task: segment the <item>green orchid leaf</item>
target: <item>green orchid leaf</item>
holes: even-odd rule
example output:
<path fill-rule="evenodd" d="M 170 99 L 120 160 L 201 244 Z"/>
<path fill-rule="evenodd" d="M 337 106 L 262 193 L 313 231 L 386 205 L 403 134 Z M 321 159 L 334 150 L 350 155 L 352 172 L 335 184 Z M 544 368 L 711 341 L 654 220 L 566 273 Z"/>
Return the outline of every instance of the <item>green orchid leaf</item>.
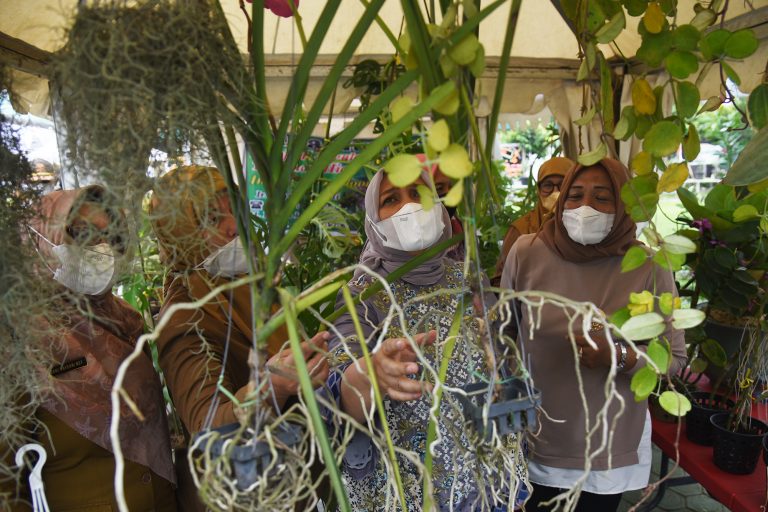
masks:
<path fill-rule="evenodd" d="M 761 181 L 768 178 L 768 165 L 764 164 L 768 161 L 768 128 L 764 127 L 758 131 L 742 150 L 733 165 L 724 178 L 723 182 L 734 186 L 747 185 Z"/>
<path fill-rule="evenodd" d="M 659 397 L 658 401 L 660 406 L 671 415 L 681 417 L 686 415 L 692 408 L 691 404 L 688 398 L 682 394 L 674 391 L 664 391 Z"/>

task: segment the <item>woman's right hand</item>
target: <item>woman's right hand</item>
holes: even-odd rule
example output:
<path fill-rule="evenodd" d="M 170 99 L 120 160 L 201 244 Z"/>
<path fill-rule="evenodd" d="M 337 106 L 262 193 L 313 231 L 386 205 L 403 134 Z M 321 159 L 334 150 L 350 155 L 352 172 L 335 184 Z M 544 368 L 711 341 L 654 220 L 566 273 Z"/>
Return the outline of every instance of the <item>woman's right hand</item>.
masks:
<path fill-rule="evenodd" d="M 422 397 L 424 392 L 431 390 L 432 385 L 407 377 L 419 372 L 419 367 L 417 355 L 406 338 L 389 338 L 384 341 L 381 346 L 372 356 L 373 372 L 376 377 L 381 392 L 394 400 L 403 401 L 416 400 Z M 415 335 L 412 340 L 420 347 L 432 344 L 436 338 L 436 330 Z"/>

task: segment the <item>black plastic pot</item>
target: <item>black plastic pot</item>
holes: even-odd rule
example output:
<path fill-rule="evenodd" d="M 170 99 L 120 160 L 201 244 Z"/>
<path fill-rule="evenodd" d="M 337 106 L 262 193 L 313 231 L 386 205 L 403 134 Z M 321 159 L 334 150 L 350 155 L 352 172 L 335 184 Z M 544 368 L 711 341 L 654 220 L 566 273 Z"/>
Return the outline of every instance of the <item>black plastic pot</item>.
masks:
<path fill-rule="evenodd" d="M 710 420 L 714 428 L 713 461 L 716 466 L 726 472 L 734 474 L 750 474 L 754 472 L 763 444 L 765 434 L 768 433 L 768 425 L 752 417 L 748 428 L 740 428 L 736 431 L 732 431 L 726 428 L 730 413 L 723 412 L 712 415 Z"/>
<path fill-rule="evenodd" d="M 713 395 L 708 392 L 694 392 L 689 395 L 691 405 L 691 409 L 686 416 L 686 437 L 691 441 L 697 444 L 708 446 L 712 445 L 714 441 L 714 430 L 710 418 L 713 414 L 730 410 L 735 406 L 734 402 L 723 396 L 717 394 Z"/>
<path fill-rule="evenodd" d="M 270 466 L 275 470 L 283 460 L 283 455 L 279 449 L 273 454 L 268 443 L 262 440 L 244 437 L 240 438 L 234 446 L 231 445 L 240 427 L 237 422 L 210 430 L 218 432 L 221 436 L 206 438 L 197 448 L 202 451 L 209 450 L 212 457 L 217 458 L 225 454 L 229 455 L 234 476 L 238 490 L 244 491 L 250 488 L 259 478 L 268 473 Z M 284 422 L 279 424 L 278 428 L 273 432 L 273 436 L 286 446 L 293 446 L 300 442 L 302 437 L 301 426 Z M 206 431 L 197 436 L 206 435 Z"/>
<path fill-rule="evenodd" d="M 458 394 L 457 398 L 463 406 L 465 417 L 472 422 L 477 432 L 481 434 L 486 441 L 491 439 L 494 429 L 500 436 L 525 430 L 535 431 L 537 427 L 536 408 L 541 404 L 541 397 L 540 392 L 528 386 L 521 379 L 513 379 L 497 387 L 495 391 L 495 398 L 488 408 L 487 424 L 483 415 L 489 385 L 485 383 L 470 384 L 462 388 L 466 395 Z"/>

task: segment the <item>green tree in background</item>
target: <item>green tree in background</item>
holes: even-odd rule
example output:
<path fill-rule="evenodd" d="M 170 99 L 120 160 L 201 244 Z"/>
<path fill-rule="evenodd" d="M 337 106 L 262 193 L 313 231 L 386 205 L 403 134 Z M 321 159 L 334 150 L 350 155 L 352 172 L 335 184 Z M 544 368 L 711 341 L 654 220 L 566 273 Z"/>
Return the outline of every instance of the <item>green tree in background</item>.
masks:
<path fill-rule="evenodd" d="M 742 112 L 746 112 L 746 98 L 737 98 L 736 104 L 730 103 L 723 104 L 720 108 L 712 112 L 704 112 L 693 118 L 693 122 L 699 134 L 701 141 L 722 147 L 726 168 L 730 168 L 747 143 L 753 138 L 754 130 L 745 122 Z"/>

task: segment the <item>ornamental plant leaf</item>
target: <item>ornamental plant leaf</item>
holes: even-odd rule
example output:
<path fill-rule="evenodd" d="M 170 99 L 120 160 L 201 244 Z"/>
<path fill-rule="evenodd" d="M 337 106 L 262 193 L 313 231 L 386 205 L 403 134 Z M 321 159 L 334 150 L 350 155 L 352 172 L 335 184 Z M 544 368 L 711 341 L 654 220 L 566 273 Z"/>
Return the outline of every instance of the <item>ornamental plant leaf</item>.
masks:
<path fill-rule="evenodd" d="M 760 215 L 756 207 L 750 204 L 745 204 L 738 207 L 733 213 L 733 222 L 739 223 L 754 219 L 759 217 Z"/>
<path fill-rule="evenodd" d="M 657 190 L 659 193 L 664 192 L 672 192 L 678 189 L 685 181 L 688 178 L 689 174 L 687 163 L 683 162 L 675 163 L 669 165 L 662 175 L 657 186 Z M 646 136 L 646 141 L 649 139 Z"/>
<path fill-rule="evenodd" d="M 672 313 L 672 326 L 678 329 L 689 329 L 697 326 L 704 322 L 706 315 L 704 311 L 697 309 L 687 308 L 685 309 L 675 309 Z"/>
<path fill-rule="evenodd" d="M 688 254 L 695 253 L 697 249 L 696 243 L 684 236 L 676 234 L 672 234 L 665 237 L 662 242 L 665 249 L 672 254 Z"/>
<path fill-rule="evenodd" d="M 659 306 L 659 310 L 665 315 L 671 315 L 674 309 L 675 305 L 674 297 L 671 292 L 663 292 L 659 298 L 658 302 Z"/>
<path fill-rule="evenodd" d="M 692 161 L 697 157 L 700 152 L 701 146 L 699 136 L 695 125 L 692 123 L 688 125 L 688 131 L 683 140 L 682 146 L 684 158 L 688 161 Z"/>
<path fill-rule="evenodd" d="M 462 146 L 452 142 L 440 155 L 440 170 L 447 176 L 454 179 L 461 179 L 467 177 L 472 173 L 473 167 L 466 149 Z"/>
<path fill-rule="evenodd" d="M 672 253 L 663 248 L 662 248 L 652 258 L 655 263 L 665 269 L 674 272 L 679 271 L 685 263 L 686 257 L 685 255 Z"/>
<path fill-rule="evenodd" d="M 649 2 L 648 6 L 642 20 L 643 24 L 648 32 L 654 34 L 661 32 L 666 21 L 664 14 L 658 2 Z"/>
<path fill-rule="evenodd" d="M 768 178 L 768 147 L 768 128 L 764 127 L 758 131 L 746 145 L 726 175 L 723 181 L 728 184 L 736 186 L 743 185 L 747 185 L 761 181 Z"/>
<path fill-rule="evenodd" d="M 605 44 L 609 43 L 617 37 L 626 26 L 626 21 L 623 9 L 619 9 L 617 13 L 613 15 L 609 21 L 598 30 L 595 34 L 596 39 L 598 43 Z"/>
<path fill-rule="evenodd" d="M 631 319 L 631 315 L 628 308 L 624 307 L 617 311 L 612 314 L 609 319 L 609 322 L 619 328 L 621 328 L 627 320 Z"/>
<path fill-rule="evenodd" d="M 750 95 L 747 104 L 748 116 L 753 129 L 760 130 L 768 124 L 768 83 L 763 83 L 754 88 Z"/>
<path fill-rule="evenodd" d="M 395 123 L 412 110 L 414 105 L 414 100 L 408 96 L 402 96 L 394 100 L 390 105 L 390 110 L 392 118 L 392 122 Z"/>
<path fill-rule="evenodd" d="M 434 195 L 431 188 L 420 184 L 416 187 L 419 194 L 421 204 L 424 210 L 427 211 L 431 210 L 434 206 Z"/>
<path fill-rule="evenodd" d="M 655 338 L 663 333 L 666 327 L 663 317 L 657 313 L 653 312 L 649 312 L 641 315 L 633 316 L 623 324 L 620 330 L 622 336 L 626 339 L 637 341 Z"/>
<path fill-rule="evenodd" d="M 629 272 L 642 266 L 648 258 L 648 255 L 641 246 L 633 246 L 623 255 L 621 266 L 622 272 Z"/>
<path fill-rule="evenodd" d="M 470 64 L 474 61 L 480 45 L 478 38 L 474 34 L 470 33 L 448 50 L 448 55 L 457 65 L 466 66 Z"/>
<path fill-rule="evenodd" d="M 696 85 L 690 82 L 684 81 L 675 83 L 675 103 L 678 115 L 684 118 L 689 118 L 696 114 L 701 100 L 700 93 Z"/>
<path fill-rule="evenodd" d="M 728 57 L 735 59 L 743 59 L 753 54 L 758 48 L 759 42 L 753 31 L 750 29 L 743 29 L 732 33 L 728 39 L 725 42 L 723 50 Z"/>
<path fill-rule="evenodd" d="M 434 110 L 438 113 L 443 115 L 448 116 L 452 115 L 456 113 L 459 107 L 460 103 L 459 94 L 458 90 L 454 88 L 447 96 L 443 101 L 434 106 Z"/>
<path fill-rule="evenodd" d="M 698 69 L 698 60 L 694 54 L 688 51 L 676 50 L 668 55 L 665 60 L 665 66 L 672 77 L 678 79 L 685 79 Z"/>
<path fill-rule="evenodd" d="M 708 365 L 708 361 L 705 359 L 700 357 L 696 357 L 690 364 L 690 368 L 693 373 L 701 373 L 705 371 Z"/>
<path fill-rule="evenodd" d="M 644 33 L 641 44 L 636 53 L 637 58 L 652 68 L 659 67 L 665 58 L 673 48 L 672 36 L 669 31 L 663 31 L 658 34 Z"/>
<path fill-rule="evenodd" d="M 445 119 L 441 119 L 432 125 L 427 134 L 427 143 L 432 149 L 438 152 L 444 151 L 448 146 L 450 142 L 450 133 L 448 125 Z"/>
<path fill-rule="evenodd" d="M 669 155 L 675 152 L 682 142 L 682 130 L 679 125 L 671 121 L 664 120 L 653 125 L 646 135 L 643 141 L 643 149 L 650 152 L 654 156 L 661 157 Z"/>
<path fill-rule="evenodd" d="M 581 118 L 575 120 L 574 123 L 579 126 L 584 126 L 590 123 L 595 116 L 596 110 L 593 105 Z"/>
<path fill-rule="evenodd" d="M 631 105 L 623 107 L 620 118 L 614 130 L 614 138 L 622 140 L 628 140 L 634 132 L 636 127 L 636 119 L 634 109 Z"/>
<path fill-rule="evenodd" d="M 420 176 L 422 169 L 421 163 L 415 155 L 407 154 L 400 154 L 389 160 L 384 166 L 384 168 L 391 183 L 395 186 L 401 188 L 409 185 L 415 181 Z"/>
<path fill-rule="evenodd" d="M 485 70 L 486 66 L 485 52 L 484 48 L 481 43 L 476 53 L 474 61 L 468 66 L 469 71 L 477 78 L 481 76 Z"/>
<path fill-rule="evenodd" d="M 630 165 L 632 171 L 637 175 L 644 175 L 648 174 L 652 172 L 654 167 L 652 155 L 646 151 L 639 151 L 632 159 Z"/>
<path fill-rule="evenodd" d="M 640 402 L 648 398 L 648 397 L 656 387 L 658 382 L 658 376 L 654 370 L 648 366 L 644 366 L 634 374 L 631 380 L 630 388 L 634 392 L 636 401 Z"/>
<path fill-rule="evenodd" d="M 723 99 L 719 96 L 712 96 L 705 101 L 703 105 L 699 109 L 699 113 L 705 112 L 709 112 L 717 110 L 723 103 Z"/>
<path fill-rule="evenodd" d="M 620 193 L 622 200 L 625 204 L 626 210 L 634 221 L 638 222 L 650 220 L 655 213 L 659 197 L 656 188 L 658 181 L 658 176 L 654 173 L 650 173 L 645 175 L 635 177 L 623 186 Z"/>
<path fill-rule="evenodd" d="M 631 91 L 633 105 L 637 114 L 653 115 L 656 110 L 656 98 L 650 85 L 644 78 L 639 78 L 633 83 Z"/>
<path fill-rule="evenodd" d="M 663 374 L 667 372 L 670 360 L 670 356 L 668 348 L 657 339 L 653 339 L 649 344 L 646 352 L 649 357 L 657 367 L 659 372 Z"/>
<path fill-rule="evenodd" d="M 627 11 L 630 16 L 636 17 L 642 15 L 645 11 L 648 4 L 648 0 L 622 0 L 622 2 Z"/>
<path fill-rule="evenodd" d="M 718 15 L 711 9 L 703 9 L 697 13 L 689 24 L 701 31 L 712 25 L 715 21 Z"/>
<path fill-rule="evenodd" d="M 689 51 L 695 51 L 701 38 L 701 33 L 695 26 L 688 24 L 683 25 L 679 25 L 672 33 L 672 40 L 675 47 L 680 50 Z"/>
<path fill-rule="evenodd" d="M 601 142 L 595 149 L 587 153 L 582 154 L 578 156 L 578 162 L 584 166 L 590 166 L 595 164 L 607 156 L 607 148 L 604 143 Z"/>
<path fill-rule="evenodd" d="M 629 298 L 628 308 L 631 316 L 636 316 L 651 312 L 654 310 L 654 296 L 650 291 L 646 290 L 638 293 L 631 292 Z"/>
<path fill-rule="evenodd" d="M 443 203 L 447 206 L 452 207 L 456 206 L 461 202 L 463 195 L 463 180 L 458 180 L 454 185 L 449 191 L 443 198 Z"/>
<path fill-rule="evenodd" d="M 701 40 L 699 44 L 699 48 L 705 60 L 711 60 L 724 54 L 725 50 L 725 45 L 731 35 L 730 31 L 723 29 L 717 29 L 705 35 Z"/>
<path fill-rule="evenodd" d="M 671 415 L 681 417 L 686 415 L 692 408 L 691 404 L 688 398 L 682 394 L 674 391 L 669 390 L 663 392 L 659 397 L 658 401 L 660 406 Z"/>
<path fill-rule="evenodd" d="M 727 363 L 727 354 L 719 342 L 711 338 L 707 338 L 700 346 L 702 351 L 709 361 L 717 366 L 722 367 Z"/>
<path fill-rule="evenodd" d="M 737 85 L 741 85 L 741 81 L 740 77 L 736 71 L 727 63 L 723 61 L 721 61 L 722 68 L 728 78 Z"/>

